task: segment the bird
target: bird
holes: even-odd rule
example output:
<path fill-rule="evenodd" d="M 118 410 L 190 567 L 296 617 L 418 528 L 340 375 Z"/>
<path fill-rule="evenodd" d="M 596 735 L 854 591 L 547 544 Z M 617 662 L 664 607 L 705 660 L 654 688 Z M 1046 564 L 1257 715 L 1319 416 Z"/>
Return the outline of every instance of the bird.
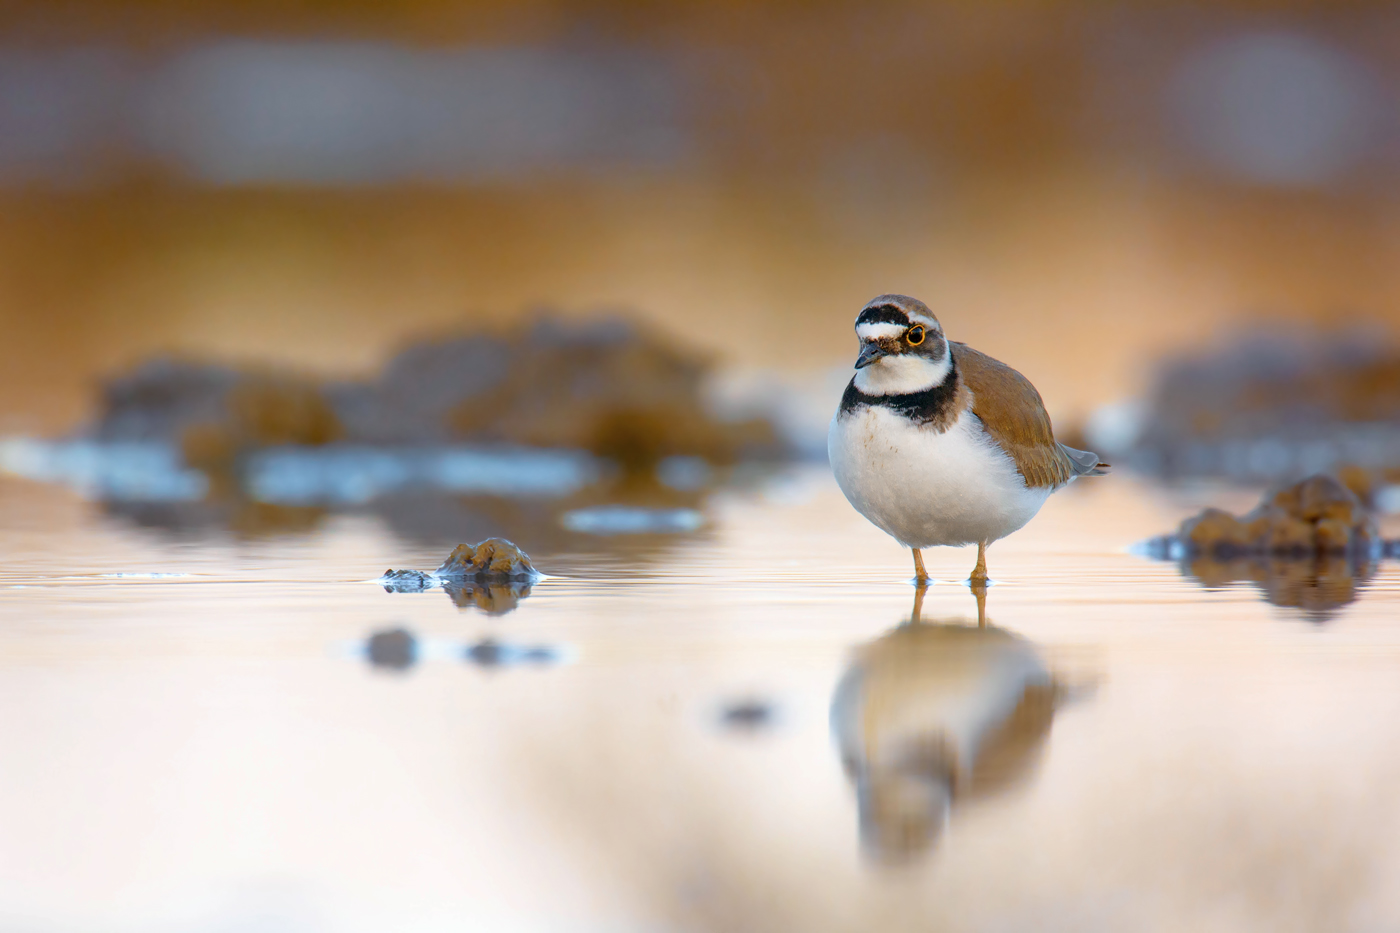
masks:
<path fill-rule="evenodd" d="M 888 293 L 872 300 L 859 311 L 854 325 L 860 347 L 853 374 L 827 432 L 829 460 L 839 487 L 855 509 L 913 553 L 916 586 L 925 587 L 929 579 L 921 552 L 928 547 L 978 545 L 978 558 L 969 581 L 982 599 L 987 582 L 986 547 L 1020 529 L 1036 515 L 1050 495 L 1080 477 L 1106 474 L 1110 466 L 1095 454 L 1058 443 L 1040 395 L 1028 379 L 1009 366 L 965 344 L 948 340 L 938 319 L 922 300 Z"/>

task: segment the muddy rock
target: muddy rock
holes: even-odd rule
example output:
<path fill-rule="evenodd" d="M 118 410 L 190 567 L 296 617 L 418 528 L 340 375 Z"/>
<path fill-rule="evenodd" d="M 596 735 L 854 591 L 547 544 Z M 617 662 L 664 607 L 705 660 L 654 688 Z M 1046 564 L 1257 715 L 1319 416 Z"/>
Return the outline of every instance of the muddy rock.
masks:
<path fill-rule="evenodd" d="M 463 652 L 464 660 L 472 664 L 486 668 L 527 665 L 538 666 L 552 665 L 560 661 L 559 651 L 549 645 L 512 645 L 488 638 L 469 646 Z"/>
<path fill-rule="evenodd" d="M 1301 611 L 1307 618 L 1320 622 L 1355 599 L 1360 589 L 1374 574 L 1378 561 L 1390 555 L 1391 546 L 1380 540 L 1376 524 L 1358 493 L 1334 476 L 1318 475 L 1267 494 L 1257 508 L 1240 518 L 1220 509 L 1209 509 L 1183 522 L 1176 534 L 1148 541 L 1148 554 L 1160 559 L 1179 559 L 1182 572 L 1210 589 L 1241 581 L 1253 583 L 1270 604 Z"/>
<path fill-rule="evenodd" d="M 526 553 L 507 539 L 490 538 L 475 545 L 463 544 L 456 547 L 436 570 L 430 573 L 416 570 L 388 570 L 378 581 L 387 592 L 422 592 L 441 587 L 459 608 L 473 607 L 492 615 L 503 615 L 518 607 L 519 602 L 530 595 L 532 586 L 541 576 Z"/>
<path fill-rule="evenodd" d="M 504 538 L 490 538 L 476 545 L 458 545 L 434 573 L 441 579 L 464 580 L 469 579 L 487 582 L 505 582 L 515 580 L 533 581 L 538 579 L 540 575 L 533 566 L 528 556 L 515 545 Z"/>
<path fill-rule="evenodd" d="M 1339 470 L 1350 464 L 1363 473 L 1400 469 L 1400 351 L 1368 334 L 1339 337 L 1309 332 L 1275 331 L 1247 334 L 1199 354 L 1170 361 L 1162 368 L 1125 459 L 1138 469 L 1164 476 L 1226 476 L 1238 479 L 1269 480 L 1321 470 Z M 1359 474 L 1342 477 L 1365 499 L 1364 489 L 1374 481 Z"/>
<path fill-rule="evenodd" d="M 97 441 L 162 441 L 178 446 L 190 466 L 221 470 L 245 450 L 288 444 L 318 446 L 344 439 L 344 428 L 316 381 L 298 375 L 266 368 L 243 369 L 160 358 L 106 384 L 98 420 L 90 432 Z"/>
<path fill-rule="evenodd" d="M 1227 560 L 1243 555 L 1301 556 L 1336 553 L 1371 557 L 1380 542 L 1376 524 L 1355 493 L 1331 475 L 1317 475 L 1268 495 L 1258 508 L 1240 519 L 1220 509 L 1208 509 L 1182 523 L 1174 539 L 1187 558 L 1204 556 Z"/>
<path fill-rule="evenodd" d="M 379 580 L 387 592 L 424 592 L 440 585 L 440 581 L 431 574 L 416 570 L 398 570 L 388 569 Z"/>
<path fill-rule="evenodd" d="M 330 382 L 274 369 L 158 359 L 107 382 L 90 439 L 109 442 L 161 442 L 179 450 L 186 465 L 210 476 L 212 497 L 240 495 L 255 452 L 273 447 L 342 444 L 352 447 L 432 448 L 447 445 L 511 446 L 587 450 L 618 465 L 625 475 L 651 475 L 667 458 L 696 457 L 712 464 L 783 459 L 792 453 L 769 420 L 730 421 L 716 416 L 706 404 L 705 388 L 712 361 L 638 324 L 618 318 L 579 322 L 538 315 L 512 327 L 414 344 L 399 353 L 375 380 Z"/>
<path fill-rule="evenodd" d="M 702 390 L 711 368 L 710 360 L 628 320 L 613 317 L 581 323 L 543 315 L 505 329 L 419 343 L 407 348 L 389 363 L 381 380 L 370 385 L 341 384 L 329 392 L 351 438 L 366 443 L 472 442 L 586 449 L 619 463 L 626 470 L 650 468 L 668 456 L 698 456 L 718 464 L 743 459 L 781 459 L 789 453 L 772 423 L 761 419 L 736 423 L 718 419 L 706 408 Z"/>
<path fill-rule="evenodd" d="M 418 647 L 417 640 L 411 632 L 402 628 L 376 632 L 369 637 L 365 646 L 366 658 L 372 666 L 402 671 L 412 667 L 418 661 Z"/>
<path fill-rule="evenodd" d="M 1187 549 L 1194 553 L 1208 551 L 1228 555 L 1249 552 L 1252 548 L 1252 540 L 1249 527 L 1239 519 L 1224 510 L 1211 508 L 1194 517 L 1183 522 L 1178 531 L 1178 538 Z"/>

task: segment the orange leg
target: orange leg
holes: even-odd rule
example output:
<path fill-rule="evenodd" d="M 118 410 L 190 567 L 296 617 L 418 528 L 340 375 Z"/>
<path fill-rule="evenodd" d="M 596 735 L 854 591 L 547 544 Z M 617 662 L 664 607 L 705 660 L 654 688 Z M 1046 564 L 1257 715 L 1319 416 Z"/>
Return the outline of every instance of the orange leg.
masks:
<path fill-rule="evenodd" d="M 985 542 L 979 542 L 977 563 L 969 579 L 969 583 L 977 601 L 979 626 L 986 626 L 986 613 L 985 606 L 988 576 L 987 578 L 985 555 L 986 547 Z"/>
<path fill-rule="evenodd" d="M 926 585 L 929 579 L 922 557 L 920 549 L 911 549 L 913 554 L 916 574 L 915 579 L 917 585 Z"/>
<path fill-rule="evenodd" d="M 978 557 L 976 565 L 968 581 L 974 585 L 985 585 L 988 579 L 987 575 L 985 555 L 986 549 L 986 543 L 981 541 L 978 545 Z"/>

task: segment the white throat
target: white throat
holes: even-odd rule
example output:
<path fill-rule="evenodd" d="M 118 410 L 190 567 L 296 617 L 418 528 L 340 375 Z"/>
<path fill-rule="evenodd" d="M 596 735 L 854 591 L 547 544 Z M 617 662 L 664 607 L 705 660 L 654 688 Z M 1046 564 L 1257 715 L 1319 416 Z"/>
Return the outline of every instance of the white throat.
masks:
<path fill-rule="evenodd" d="M 916 354 L 900 354 L 884 357 L 856 372 L 854 379 L 855 387 L 864 394 L 877 396 L 886 395 L 900 395 L 924 391 L 942 383 L 951 370 L 950 354 L 946 350 L 943 357 L 937 362 Z"/>

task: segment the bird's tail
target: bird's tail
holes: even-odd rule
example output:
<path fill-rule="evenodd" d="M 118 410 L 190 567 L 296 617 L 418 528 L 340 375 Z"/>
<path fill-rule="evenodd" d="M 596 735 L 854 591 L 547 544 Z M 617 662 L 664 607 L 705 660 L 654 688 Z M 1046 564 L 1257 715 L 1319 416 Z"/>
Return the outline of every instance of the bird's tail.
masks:
<path fill-rule="evenodd" d="M 1078 450 L 1060 443 L 1061 448 L 1071 461 L 1076 476 L 1093 476 L 1104 475 L 1110 472 L 1111 465 L 1101 461 L 1097 454 L 1091 452 Z"/>

